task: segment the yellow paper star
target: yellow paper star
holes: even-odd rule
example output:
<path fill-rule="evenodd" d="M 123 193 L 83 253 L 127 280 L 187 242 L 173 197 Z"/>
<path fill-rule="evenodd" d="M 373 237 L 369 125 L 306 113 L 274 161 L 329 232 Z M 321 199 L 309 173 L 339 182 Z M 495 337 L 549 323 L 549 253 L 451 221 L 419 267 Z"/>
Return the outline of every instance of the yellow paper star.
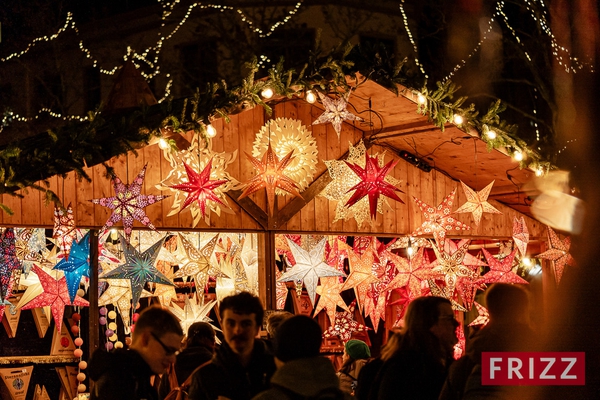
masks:
<path fill-rule="evenodd" d="M 362 313 L 362 308 L 365 303 L 366 297 L 372 283 L 379 282 L 379 279 L 372 273 L 372 266 L 374 262 L 374 256 L 372 250 L 367 250 L 362 256 L 350 250 L 348 252 L 348 256 L 350 268 L 350 273 L 342 288 L 342 290 L 353 288 L 359 303 L 359 308 Z"/>
<path fill-rule="evenodd" d="M 317 286 L 316 293 L 320 296 L 313 315 L 317 315 L 321 310 L 325 309 L 329 318 L 331 324 L 333 325 L 335 321 L 336 311 L 337 306 L 349 312 L 349 309 L 340 294 L 342 290 L 343 284 L 340 282 L 338 277 L 323 277 L 320 279 L 321 285 Z"/>
<path fill-rule="evenodd" d="M 443 275 L 449 294 L 453 294 L 459 277 L 471 278 L 475 278 L 475 273 L 464 264 L 464 259 L 469 247 L 470 241 L 466 240 L 455 252 L 451 253 L 441 250 L 434 244 L 433 248 L 437 258 L 434 263 L 437 264 L 432 270 L 433 273 L 438 273 Z"/>
<path fill-rule="evenodd" d="M 481 219 L 482 213 L 502 214 L 501 212 L 487 202 L 491 189 L 495 181 L 493 181 L 480 191 L 477 192 L 472 189 L 463 182 L 461 182 L 464 192 L 467 197 L 467 202 L 465 203 L 454 212 L 459 213 L 472 213 L 476 225 L 479 225 Z"/>
<path fill-rule="evenodd" d="M 197 290 L 204 290 L 210 277 L 227 277 L 220 269 L 212 265 L 210 259 L 218 239 L 218 234 L 213 237 L 201 250 L 195 246 L 179 232 L 179 244 L 184 249 L 187 259 L 177 272 L 172 276 L 175 278 L 180 278 L 188 276 L 193 276 L 195 281 Z"/>

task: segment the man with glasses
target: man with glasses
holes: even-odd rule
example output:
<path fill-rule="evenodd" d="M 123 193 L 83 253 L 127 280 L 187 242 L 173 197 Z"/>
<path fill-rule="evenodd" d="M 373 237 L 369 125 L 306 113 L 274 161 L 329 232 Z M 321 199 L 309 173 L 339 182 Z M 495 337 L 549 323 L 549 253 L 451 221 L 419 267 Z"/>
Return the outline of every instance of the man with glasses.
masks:
<path fill-rule="evenodd" d="M 256 338 L 263 320 L 264 311 L 260 300 L 249 292 L 242 292 L 236 295 L 225 297 L 219 306 L 219 313 L 221 320 L 221 326 L 225 339 L 213 358 L 211 363 L 199 369 L 193 376 L 189 394 L 189 400 L 214 400 L 218 399 L 243 400 L 249 400 L 260 392 L 269 388 L 269 381 L 276 368 L 273 356 L 268 352 L 264 341 Z"/>
<path fill-rule="evenodd" d="M 141 312 L 137 321 L 133 327 L 132 342 L 128 349 L 117 349 L 110 353 L 102 349 L 96 350 L 91 358 L 89 368 L 89 376 L 94 382 L 91 392 L 91 400 L 158 400 L 157 390 L 151 385 L 151 376 L 164 373 L 170 364 L 174 362 L 180 348 L 183 337 L 183 333 L 179 320 L 169 311 L 159 306 L 151 306 Z"/>

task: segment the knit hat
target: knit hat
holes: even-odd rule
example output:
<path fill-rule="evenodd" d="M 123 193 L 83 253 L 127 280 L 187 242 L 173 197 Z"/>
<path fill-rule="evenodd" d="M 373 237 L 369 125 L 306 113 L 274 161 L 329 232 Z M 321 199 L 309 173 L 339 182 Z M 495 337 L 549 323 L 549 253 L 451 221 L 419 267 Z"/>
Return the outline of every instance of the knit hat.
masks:
<path fill-rule="evenodd" d="M 353 339 L 348 341 L 345 345 L 345 350 L 349 357 L 355 360 L 363 359 L 367 359 L 371 357 L 370 349 L 365 342 L 360 340 Z"/>
<path fill-rule="evenodd" d="M 280 360 L 284 362 L 304 358 L 319 356 L 322 339 L 322 331 L 318 323 L 313 319 L 307 316 L 301 315 L 296 315 L 285 320 L 279 327 L 276 332 L 275 339 L 275 356 Z"/>

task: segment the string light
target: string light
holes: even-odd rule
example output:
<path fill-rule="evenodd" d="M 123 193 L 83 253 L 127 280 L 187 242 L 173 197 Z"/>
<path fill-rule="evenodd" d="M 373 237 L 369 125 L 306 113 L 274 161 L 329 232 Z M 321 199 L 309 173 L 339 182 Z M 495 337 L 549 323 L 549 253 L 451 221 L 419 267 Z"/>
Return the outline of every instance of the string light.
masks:
<path fill-rule="evenodd" d="M 316 97 L 315 93 L 311 90 L 307 90 L 306 93 L 305 98 L 307 102 L 311 104 L 315 103 L 317 98 Z"/>
<path fill-rule="evenodd" d="M 404 26 L 410 41 L 413 47 L 415 63 L 419 68 L 421 72 L 427 80 L 428 76 L 426 73 L 423 66 L 420 62 L 418 56 L 418 50 L 410 29 L 408 25 L 408 19 L 403 6 L 404 0 L 402 0 L 399 5 L 400 10 L 402 15 Z"/>
<path fill-rule="evenodd" d="M 514 152 L 513 155 L 514 160 L 519 162 L 523 160 L 524 158 L 524 157 L 523 153 L 519 150 L 518 150 Z"/>
<path fill-rule="evenodd" d="M 272 98 L 274 94 L 273 90 L 269 87 L 265 87 L 261 92 L 261 96 L 266 99 L 268 99 Z"/>
<path fill-rule="evenodd" d="M 297 13 L 304 0 L 300 0 L 288 14 L 282 21 L 279 21 L 272 25 L 266 33 L 262 30 L 258 28 L 253 28 L 253 22 L 243 13 L 241 9 L 236 9 L 237 13 L 241 16 L 241 20 L 247 24 L 254 33 L 258 33 L 261 38 L 267 37 L 271 35 L 278 27 L 288 22 L 291 18 L 293 16 Z"/>
<path fill-rule="evenodd" d="M 542 167 L 537 167 L 535 171 L 535 175 L 538 177 L 540 177 L 544 175 L 544 171 Z"/>
<path fill-rule="evenodd" d="M 158 145 L 160 149 L 164 150 L 168 148 L 169 146 L 168 142 L 163 138 L 160 138 L 158 142 Z"/>
<path fill-rule="evenodd" d="M 457 114 L 455 114 L 453 118 L 454 123 L 457 125 L 462 125 L 464 121 L 464 119 L 461 115 Z"/>
<path fill-rule="evenodd" d="M 212 124 L 208 124 L 206 127 L 206 133 L 209 138 L 213 138 L 217 135 L 217 131 Z"/>
<path fill-rule="evenodd" d="M 496 132 L 493 130 L 489 130 L 486 132 L 486 136 L 491 140 L 495 139 L 497 136 Z"/>
<path fill-rule="evenodd" d="M 427 99 L 422 93 L 418 93 L 417 98 L 418 103 L 423 105 L 426 104 L 427 100 Z"/>

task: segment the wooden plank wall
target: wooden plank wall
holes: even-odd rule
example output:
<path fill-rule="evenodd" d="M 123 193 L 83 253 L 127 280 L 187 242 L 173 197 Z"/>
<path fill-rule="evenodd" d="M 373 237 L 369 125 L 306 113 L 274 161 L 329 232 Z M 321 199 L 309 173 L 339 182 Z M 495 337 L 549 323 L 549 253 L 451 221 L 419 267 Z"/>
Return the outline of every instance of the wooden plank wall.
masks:
<path fill-rule="evenodd" d="M 377 217 L 372 225 L 366 224 L 359 228 L 354 220 L 333 222 L 336 204 L 318 195 L 278 230 L 282 232 L 396 235 L 408 235 L 423 222 L 422 214 L 412 197 L 417 198 L 432 206 L 438 205 L 453 189 L 457 189 L 454 210 L 467 201 L 459 182 L 434 169 L 427 174 L 401 159 L 391 173 L 401 182 L 399 187 L 404 193 L 399 194 L 406 204 L 390 200 L 390 207 Z M 251 154 L 255 135 L 269 118 L 287 117 L 300 119 L 315 138 L 319 152 L 316 178 L 327 170 L 323 160 L 337 159 L 348 151 L 349 143 L 356 145 L 364 135 L 365 126 L 358 122 L 352 124 L 344 123 L 339 141 L 331 124 L 311 125 L 323 110 L 300 100 L 282 102 L 276 105 L 272 116 L 266 116 L 263 109 L 258 107 L 232 116 L 229 124 L 221 120 L 213 121 L 219 135 L 211 141 L 213 150 L 219 152 L 232 152 L 238 149 L 238 158 L 228 169 L 229 173 L 243 184 L 255 174 L 244 152 Z M 73 172 L 65 178 L 55 176 L 48 181 L 65 205 L 72 204 L 78 228 L 101 228 L 110 215 L 110 209 L 90 203 L 90 199 L 113 196 L 114 192 L 103 166 L 99 165 L 86 170 L 93 181 L 79 180 Z M 155 186 L 169 173 L 170 167 L 157 145 L 149 145 L 134 154 L 113 158 L 108 163 L 124 182 L 131 182 L 144 166 L 148 164 L 142 194 L 162 194 Z M 22 193 L 23 199 L 3 194 L 0 200 L 14 211 L 13 217 L 0 212 L 0 225 L 7 226 L 53 227 L 53 207 L 44 205 L 41 193 L 33 189 Z M 471 214 L 458 214 L 457 219 L 472 226 L 470 231 L 448 233 L 450 237 L 508 238 L 512 236 L 513 218 L 522 215 L 505 205 L 489 200 L 503 215 L 484 214 L 480 226 L 474 226 Z M 211 215 L 210 225 L 200 222 L 195 230 L 262 231 L 260 225 L 233 201 L 227 199 L 235 214 Z M 168 217 L 173 199 L 169 198 L 144 209 L 158 229 L 192 230 L 192 218 L 188 210 Z M 526 216 L 526 221 L 531 237 L 545 239 L 545 226 Z M 266 194 L 261 191 L 249 197 L 264 210 L 267 210 Z M 277 203 L 279 210 L 291 200 L 291 196 L 278 197 Z M 368 151 L 372 154 L 385 152 L 382 147 L 374 146 Z M 397 157 L 388 150 L 385 157 L 386 162 Z M 191 133 L 185 137 L 191 141 Z M 135 227 L 143 227 L 137 221 Z"/>

